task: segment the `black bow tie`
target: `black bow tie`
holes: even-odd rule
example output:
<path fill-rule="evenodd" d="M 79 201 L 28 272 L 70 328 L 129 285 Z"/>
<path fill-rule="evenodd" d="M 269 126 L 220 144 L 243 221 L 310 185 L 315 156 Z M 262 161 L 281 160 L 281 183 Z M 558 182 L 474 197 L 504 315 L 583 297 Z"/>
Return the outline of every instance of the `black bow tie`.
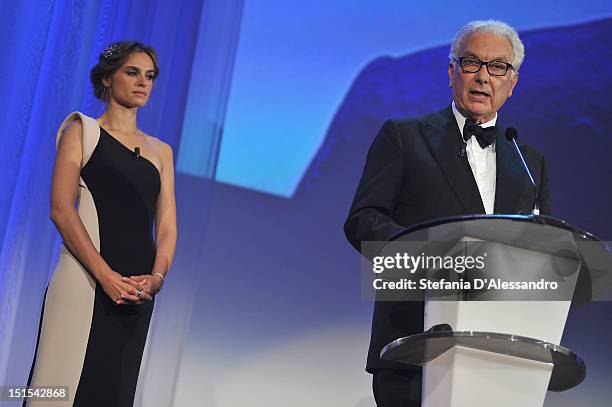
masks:
<path fill-rule="evenodd" d="M 463 140 L 467 142 L 472 136 L 475 136 L 482 150 L 492 144 L 496 137 L 497 131 L 496 127 L 492 126 L 484 128 L 478 125 L 476 125 L 474 121 L 470 119 L 466 119 L 465 124 L 463 130 Z"/>

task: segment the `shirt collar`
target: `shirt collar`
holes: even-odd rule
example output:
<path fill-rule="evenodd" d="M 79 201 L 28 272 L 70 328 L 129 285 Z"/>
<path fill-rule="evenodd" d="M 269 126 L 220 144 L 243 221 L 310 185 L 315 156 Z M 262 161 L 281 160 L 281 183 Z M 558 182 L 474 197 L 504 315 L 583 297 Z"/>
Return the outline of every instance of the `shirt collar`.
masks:
<path fill-rule="evenodd" d="M 460 132 L 461 133 L 462 133 L 464 125 L 465 125 L 466 118 L 459 112 L 456 106 L 454 100 L 452 103 L 452 110 L 459 128 Z M 496 113 L 493 119 L 480 125 L 480 126 L 484 128 L 496 125 L 497 117 L 498 117 Z"/>

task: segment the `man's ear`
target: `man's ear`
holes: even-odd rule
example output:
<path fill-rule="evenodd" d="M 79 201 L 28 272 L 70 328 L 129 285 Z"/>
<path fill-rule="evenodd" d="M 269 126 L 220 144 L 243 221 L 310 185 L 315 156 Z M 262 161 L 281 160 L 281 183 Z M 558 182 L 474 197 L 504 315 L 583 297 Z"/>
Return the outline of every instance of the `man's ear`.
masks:
<path fill-rule="evenodd" d="M 449 63 L 448 71 L 449 79 L 449 86 L 451 89 L 453 85 L 454 73 L 454 65 L 451 61 L 451 63 Z"/>
<path fill-rule="evenodd" d="M 511 80 L 511 87 L 509 91 L 508 97 L 512 96 L 513 90 L 516 85 L 518 81 L 519 73 L 517 72 L 515 72 L 513 77 Z"/>

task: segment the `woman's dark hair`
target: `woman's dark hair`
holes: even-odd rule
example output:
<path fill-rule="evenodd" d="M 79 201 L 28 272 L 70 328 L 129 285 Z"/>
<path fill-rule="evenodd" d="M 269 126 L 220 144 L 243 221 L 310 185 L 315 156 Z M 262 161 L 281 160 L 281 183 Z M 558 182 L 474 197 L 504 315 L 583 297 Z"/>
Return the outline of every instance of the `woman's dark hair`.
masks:
<path fill-rule="evenodd" d="M 90 73 L 90 80 L 93 86 L 94 93 L 97 98 L 105 102 L 108 102 L 108 89 L 103 82 L 104 79 L 110 79 L 115 72 L 125 63 L 131 54 L 138 52 L 143 52 L 147 54 L 153 62 L 154 68 L 154 80 L 159 76 L 159 69 L 156 55 L 154 49 L 139 42 L 129 41 L 120 41 L 111 44 L 99 55 L 98 62 L 92 69 Z"/>

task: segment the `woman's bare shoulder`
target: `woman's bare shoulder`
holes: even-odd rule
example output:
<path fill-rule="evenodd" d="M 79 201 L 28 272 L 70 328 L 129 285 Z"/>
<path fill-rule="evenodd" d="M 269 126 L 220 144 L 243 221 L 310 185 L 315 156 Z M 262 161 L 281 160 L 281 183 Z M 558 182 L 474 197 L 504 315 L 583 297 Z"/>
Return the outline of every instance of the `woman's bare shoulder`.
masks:
<path fill-rule="evenodd" d="M 172 150 L 171 146 L 167 143 L 156 137 L 151 135 L 149 135 L 143 132 L 146 142 L 153 147 L 160 156 L 164 157 L 168 156 L 168 154 L 172 155 Z"/>

